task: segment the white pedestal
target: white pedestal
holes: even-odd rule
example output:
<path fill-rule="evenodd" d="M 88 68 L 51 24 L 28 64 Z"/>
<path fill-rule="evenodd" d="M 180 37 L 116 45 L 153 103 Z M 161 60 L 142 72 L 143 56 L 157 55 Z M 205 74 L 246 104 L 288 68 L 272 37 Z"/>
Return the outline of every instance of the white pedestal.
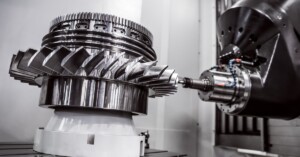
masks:
<path fill-rule="evenodd" d="M 137 134 L 134 127 L 131 113 L 118 112 L 112 111 L 86 111 L 70 110 L 65 111 L 61 110 L 55 111 L 53 116 L 49 121 L 45 128 L 37 130 L 34 142 L 34 150 L 41 153 L 64 156 L 79 157 L 137 157 L 144 156 L 144 137 Z"/>
<path fill-rule="evenodd" d="M 104 135 L 90 134 L 68 133 L 61 132 L 47 131 L 42 129 L 38 129 L 36 133 L 34 144 L 34 151 L 41 152 L 47 154 L 53 154 L 62 156 L 81 157 L 137 157 L 144 156 L 144 137 L 140 136 L 128 136 Z"/>

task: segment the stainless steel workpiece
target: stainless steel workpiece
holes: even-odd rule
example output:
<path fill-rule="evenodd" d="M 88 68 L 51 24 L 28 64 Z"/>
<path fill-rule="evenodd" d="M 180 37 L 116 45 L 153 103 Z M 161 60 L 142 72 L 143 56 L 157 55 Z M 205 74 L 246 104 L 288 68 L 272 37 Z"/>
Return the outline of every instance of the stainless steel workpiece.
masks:
<path fill-rule="evenodd" d="M 60 45 L 66 46 L 70 48 L 77 48 L 83 46 L 88 47 L 92 51 L 101 47 L 111 49 L 118 51 L 124 51 L 128 56 L 135 57 L 143 56 L 145 61 L 151 61 L 156 60 L 156 55 L 152 47 L 153 38 L 151 33 L 144 27 L 136 23 L 126 19 L 116 16 L 98 13 L 76 13 L 74 14 L 70 14 L 63 16 L 58 17 L 51 22 L 50 32 L 44 36 L 42 46 L 46 46 L 50 48 L 54 48 Z"/>
<path fill-rule="evenodd" d="M 29 49 L 26 52 L 20 51 L 12 58 L 10 70 L 10 75 L 16 79 L 31 85 L 42 86 L 43 91 L 41 95 L 41 106 L 54 108 L 63 106 L 66 107 L 86 107 L 98 109 L 110 109 L 129 112 L 146 114 L 147 103 L 145 98 L 146 90 L 151 89 L 149 97 L 158 97 L 170 95 L 177 91 L 176 83 L 177 85 L 178 76 L 174 69 L 168 69 L 168 65 L 157 65 L 156 55 L 152 47 L 153 38 L 151 33 L 144 27 L 131 21 L 116 16 L 98 13 L 76 13 L 58 17 L 51 22 L 49 33 L 45 35 L 42 42 L 42 46 L 39 50 Z M 126 83 L 133 84 L 137 87 L 144 86 L 145 90 L 134 90 L 135 94 L 131 93 L 131 88 L 117 88 L 109 82 L 106 88 L 100 87 L 97 90 L 98 93 L 91 93 L 95 81 L 89 78 L 113 80 L 119 81 L 118 85 L 128 87 Z M 118 99 L 119 94 L 112 97 L 110 101 L 102 102 L 101 93 L 123 92 L 128 91 L 131 100 L 111 100 Z M 70 92 L 72 96 L 60 93 L 59 88 L 72 91 L 76 87 L 76 92 Z M 73 81 L 70 86 L 63 81 L 68 77 Z M 80 95 L 88 95 L 89 99 L 85 97 L 76 98 Z M 115 107 L 111 107 L 107 104 L 102 103 L 113 103 Z M 128 107 L 130 101 L 132 107 Z M 43 82 L 41 78 L 45 78 Z M 83 81 L 81 85 L 79 81 Z M 52 94 L 48 93 L 55 92 Z"/>
<path fill-rule="evenodd" d="M 40 98 L 40 106 L 44 107 L 57 108 L 63 108 L 67 107 L 93 109 L 114 110 L 119 111 L 130 112 L 136 114 L 147 114 L 147 109 L 148 89 L 144 86 L 126 82 L 115 80 L 103 79 L 88 77 L 72 76 L 58 77 L 52 76 L 44 77 L 42 85 L 42 90 Z"/>
<path fill-rule="evenodd" d="M 37 129 L 34 144 L 34 150 L 42 153 L 66 156 L 123 156 L 136 157 L 144 155 L 144 137 L 138 135 L 135 131 L 132 116 L 134 115 L 147 114 L 148 97 L 158 97 L 170 95 L 177 91 L 178 74 L 172 69 L 168 69 L 168 65 L 157 65 L 156 55 L 152 47 L 152 34 L 144 27 L 132 21 L 111 15 L 96 13 L 76 13 L 58 17 L 51 22 L 49 33 L 44 36 L 40 50 L 29 49 L 25 52 L 21 51 L 13 55 L 9 72 L 11 76 L 22 82 L 41 87 L 40 106 L 56 109 L 45 129 Z"/>

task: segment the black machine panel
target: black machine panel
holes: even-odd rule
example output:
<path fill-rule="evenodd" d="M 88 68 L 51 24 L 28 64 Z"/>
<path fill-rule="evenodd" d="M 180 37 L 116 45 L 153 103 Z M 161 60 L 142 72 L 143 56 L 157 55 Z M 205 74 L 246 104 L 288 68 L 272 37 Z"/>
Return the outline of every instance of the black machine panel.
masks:
<path fill-rule="evenodd" d="M 225 53 L 224 49 L 231 47 L 225 45 L 240 45 L 245 49 L 250 50 L 244 55 L 249 57 L 249 61 L 258 57 L 267 58 L 271 57 L 257 67 L 261 75 L 270 77 L 269 68 L 274 68 L 273 71 L 278 71 L 278 76 L 273 75 L 274 79 L 268 78 L 267 80 L 277 81 L 280 83 L 272 84 L 278 90 L 270 92 L 277 92 L 288 98 L 290 94 L 292 98 L 297 92 L 297 85 L 291 85 L 294 80 L 298 77 L 297 63 L 299 50 L 299 18 L 300 12 L 299 5 L 300 1 L 291 0 L 269 1 L 240 1 L 233 6 L 227 13 L 223 14 L 227 8 L 229 8 L 237 1 L 225 0 L 216 0 L 217 4 L 217 17 L 224 16 L 218 20 L 218 36 L 219 42 L 222 47 L 218 48 L 218 56 Z M 242 116 L 242 112 L 233 116 L 225 114 L 220 110 L 216 110 L 216 145 L 235 148 L 240 148 L 264 151 L 274 154 L 279 154 L 282 156 L 300 156 L 300 138 L 299 129 L 300 127 L 299 118 L 291 120 L 282 120 L 266 118 L 257 118 Z M 295 118 L 298 116 L 297 101 L 295 96 L 294 105 L 283 102 L 281 104 L 275 103 L 271 106 L 267 107 L 263 104 L 252 104 L 254 106 L 251 116 L 271 117 L 266 115 L 271 113 L 283 115 L 279 117 L 277 116 L 271 118 L 275 118 L 292 119 L 285 117 L 295 114 Z M 276 10 L 284 12 L 282 18 L 276 14 Z M 284 81 L 280 78 L 286 77 L 281 75 L 289 75 L 294 73 Z M 282 108 L 293 108 L 296 110 L 291 112 Z M 226 38 L 230 38 L 230 42 L 223 41 L 222 36 Z M 264 99 L 264 93 L 259 93 L 261 98 Z M 259 10 L 263 5 L 265 12 Z M 228 26 L 231 26 L 231 32 L 228 32 Z M 257 38 L 253 38 L 252 34 L 257 34 Z M 276 53 L 276 60 L 271 56 Z M 292 69 L 286 69 L 286 66 L 291 66 Z M 269 17 L 277 17 L 277 21 Z M 275 101 L 278 95 L 273 95 Z M 274 66 L 273 62 L 277 62 L 277 66 Z M 268 25 L 270 29 L 263 27 Z M 249 42 L 248 46 L 243 44 Z M 264 108 L 268 111 L 260 110 Z M 234 16 L 230 19 L 229 15 Z M 247 68 L 254 69 L 252 66 Z M 224 34 L 221 33 L 224 29 Z M 225 37 L 226 35 L 232 37 Z M 261 39 L 264 39 L 263 43 Z M 296 65 L 290 65 L 296 63 Z M 246 39 L 241 39 L 243 37 Z"/>

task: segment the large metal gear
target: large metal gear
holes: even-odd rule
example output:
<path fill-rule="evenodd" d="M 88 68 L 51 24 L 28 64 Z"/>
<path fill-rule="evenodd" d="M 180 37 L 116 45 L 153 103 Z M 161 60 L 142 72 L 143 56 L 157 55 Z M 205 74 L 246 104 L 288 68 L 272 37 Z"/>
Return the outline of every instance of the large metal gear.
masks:
<path fill-rule="evenodd" d="M 88 13 L 82 12 L 84 13 L 79 13 L 69 14 L 65 16 L 60 16 L 56 18 L 51 22 L 50 31 L 54 29 L 57 29 L 57 25 L 61 24 L 60 23 L 73 21 L 78 20 L 89 20 L 96 21 L 102 23 L 101 27 L 102 26 L 109 24 L 121 26 L 131 29 L 138 32 L 142 34 L 146 37 L 152 42 L 153 38 L 153 37 L 150 31 L 149 31 L 144 27 L 143 26 L 129 20 L 115 16 L 107 14 L 97 13 Z M 99 25 L 96 24 L 94 28 L 97 29 L 99 29 Z M 131 34 L 127 32 L 126 34 L 131 35 Z M 123 35 L 125 33 L 124 31 Z"/>
<path fill-rule="evenodd" d="M 61 16 L 57 18 L 52 21 L 50 29 L 50 33 L 46 35 L 43 39 L 42 46 L 46 46 L 52 48 L 57 46 L 62 45 L 66 46 L 70 48 L 77 48 L 81 46 L 89 47 L 91 49 L 107 48 L 115 51 L 124 52 L 129 56 L 135 57 L 144 56 L 143 61 L 151 61 L 156 60 L 156 55 L 152 47 L 152 34 L 144 27 L 138 24 L 128 20 L 118 17 L 110 15 L 97 13 L 78 13 L 76 14 L 70 14 L 65 16 Z"/>
<path fill-rule="evenodd" d="M 16 79 L 32 85 L 42 86 L 42 91 L 40 105 L 50 107 L 84 107 L 106 109 L 118 110 L 136 113 L 146 113 L 147 100 L 147 96 L 154 97 L 164 96 L 175 93 L 177 89 L 176 85 L 178 80 L 178 76 L 174 69 L 168 69 L 168 66 L 164 65 L 160 66 L 156 65 L 156 55 L 152 47 L 152 36 L 150 32 L 142 26 L 131 21 L 110 15 L 95 13 L 78 13 L 59 17 L 52 21 L 49 33 L 43 39 L 42 46 L 40 50 L 29 49 L 25 52 L 19 51 L 12 59 L 10 70 L 10 75 Z M 113 94 L 117 101 L 113 100 L 107 101 Z M 98 99 L 101 94 L 101 103 Z M 119 107 L 115 107 L 119 104 L 123 104 Z M 147 89 L 151 89 L 149 93 Z M 72 90 L 76 90 L 75 94 Z"/>

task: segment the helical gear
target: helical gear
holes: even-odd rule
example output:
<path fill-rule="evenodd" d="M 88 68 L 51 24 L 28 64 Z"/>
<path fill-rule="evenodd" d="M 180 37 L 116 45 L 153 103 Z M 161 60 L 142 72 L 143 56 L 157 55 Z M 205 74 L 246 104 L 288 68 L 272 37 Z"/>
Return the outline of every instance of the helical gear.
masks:
<path fill-rule="evenodd" d="M 149 96 L 153 97 L 164 96 L 175 93 L 177 90 L 176 84 L 178 80 L 178 76 L 174 69 L 168 69 L 168 65 L 156 65 L 156 55 L 152 48 L 152 35 L 147 29 L 131 21 L 110 15 L 95 13 L 78 13 L 59 17 L 52 21 L 50 31 L 43 39 L 42 48 L 37 51 L 33 49 L 29 49 L 25 52 L 19 51 L 12 59 L 10 70 L 10 75 L 16 79 L 31 85 L 42 86 L 42 78 L 45 76 L 53 76 L 57 77 L 64 76 L 78 76 L 92 78 L 103 78 L 113 80 L 118 80 L 144 86 L 153 90 Z"/>

